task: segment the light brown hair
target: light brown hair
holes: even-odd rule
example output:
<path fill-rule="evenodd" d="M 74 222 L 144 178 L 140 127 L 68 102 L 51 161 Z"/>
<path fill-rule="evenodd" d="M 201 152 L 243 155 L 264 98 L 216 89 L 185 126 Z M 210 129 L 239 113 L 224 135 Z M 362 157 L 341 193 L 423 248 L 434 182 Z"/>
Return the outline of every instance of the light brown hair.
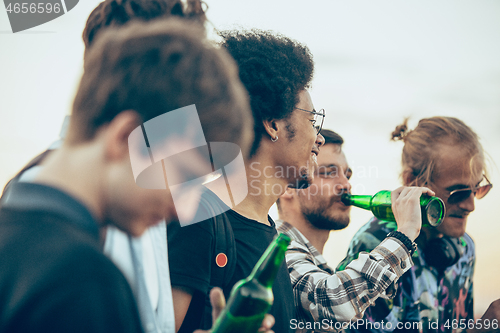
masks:
<path fill-rule="evenodd" d="M 82 142 L 91 140 L 100 128 L 110 122 L 121 112 L 127 110 L 135 110 L 143 122 L 165 113 L 195 103 L 206 139 L 210 142 L 232 142 L 239 145 L 252 137 L 252 117 L 247 94 L 238 77 L 236 65 L 226 52 L 211 45 L 204 37 L 204 30 L 181 19 L 170 18 L 152 23 L 134 22 L 120 29 L 110 28 L 101 34 L 88 52 L 83 75 L 74 102 L 68 138 L 68 143 Z"/>
<path fill-rule="evenodd" d="M 98 5 L 91 13 L 88 18 L 82 36 L 86 49 L 90 47 L 97 36 L 108 27 L 116 27 L 125 25 L 134 20 L 145 21 L 149 21 L 160 18 L 177 17 L 183 18 L 197 22 L 203 26 L 206 21 L 206 6 L 204 2 L 200 0 L 187 0 L 185 4 L 180 0 L 105 0 Z"/>
<path fill-rule="evenodd" d="M 482 146 L 476 133 L 462 121 L 453 117 L 447 117 L 437 116 L 435 117 L 425 118 L 420 120 L 416 128 L 412 130 L 408 130 L 407 119 L 392 132 L 391 139 L 395 141 L 400 140 L 404 141 L 404 146 L 402 154 L 402 174 L 403 182 L 408 179 L 413 180 L 408 185 L 416 185 L 423 186 L 429 184 L 433 179 L 436 173 L 436 167 L 439 156 L 439 146 L 445 144 L 452 146 L 458 146 L 460 150 L 468 158 L 471 172 L 471 176 L 480 172 L 485 172 L 485 165 L 484 152 Z"/>

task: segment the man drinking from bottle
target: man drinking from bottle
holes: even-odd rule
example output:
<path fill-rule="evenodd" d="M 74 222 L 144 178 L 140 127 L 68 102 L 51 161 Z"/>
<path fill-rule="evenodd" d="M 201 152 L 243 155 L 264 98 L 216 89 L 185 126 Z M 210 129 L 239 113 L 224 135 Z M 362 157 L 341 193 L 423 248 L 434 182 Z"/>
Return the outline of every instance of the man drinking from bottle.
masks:
<path fill-rule="evenodd" d="M 461 120 L 451 117 L 433 117 L 420 120 L 415 130 L 409 130 L 406 121 L 395 129 L 392 135 L 393 140 L 400 140 L 404 142 L 401 177 L 405 185 L 428 186 L 445 202 L 446 213 L 442 223 L 436 227 L 422 227 L 423 231 L 416 240 L 418 251 L 413 255 L 414 267 L 400 280 L 398 290 L 393 300 L 377 300 L 376 305 L 366 310 L 365 319 L 374 323 L 383 321 L 391 324 L 385 326 L 388 331 L 401 332 L 462 332 L 487 328 L 479 322 L 487 319 L 490 324 L 496 321 L 497 329 L 500 317 L 500 300 L 494 301 L 481 320 L 476 323 L 474 319 L 473 302 L 473 276 L 475 260 L 475 246 L 471 237 L 465 232 L 468 216 L 475 210 L 475 199 L 481 199 L 493 188 L 486 174 L 484 151 L 475 132 Z M 377 246 L 386 234 L 395 228 L 389 223 L 373 218 L 359 230 L 352 240 L 346 257 L 337 269 L 342 269 L 362 251 L 369 251 Z M 355 331 L 379 332 L 372 326 L 368 325 Z M 488 325 L 488 329 L 496 327 Z"/>
<path fill-rule="evenodd" d="M 296 319 L 289 324 L 299 332 L 339 331 L 363 316 L 363 312 L 380 296 L 389 298 L 394 296 L 396 282 L 413 264 L 411 257 L 414 247 L 413 240 L 419 235 L 421 216 L 419 200 L 422 194 L 434 194 L 430 189 L 419 187 L 402 187 L 392 192 L 392 206 L 399 232 L 387 238 L 370 253 L 363 253 L 342 272 L 337 272 L 328 265 L 322 255 L 324 246 L 331 230 L 339 230 L 345 228 L 349 223 L 350 208 L 341 202 L 341 195 L 345 192 L 350 192 L 351 187 L 349 181 L 352 173 L 342 149 L 343 139 L 335 132 L 328 130 L 321 130 L 326 142 L 318 156 L 318 167 L 315 179 L 311 187 L 306 190 L 289 189 L 279 199 L 278 206 L 281 222 L 278 230 L 290 236 L 292 240 L 286 255 L 286 259 L 293 287 L 296 310 Z"/>

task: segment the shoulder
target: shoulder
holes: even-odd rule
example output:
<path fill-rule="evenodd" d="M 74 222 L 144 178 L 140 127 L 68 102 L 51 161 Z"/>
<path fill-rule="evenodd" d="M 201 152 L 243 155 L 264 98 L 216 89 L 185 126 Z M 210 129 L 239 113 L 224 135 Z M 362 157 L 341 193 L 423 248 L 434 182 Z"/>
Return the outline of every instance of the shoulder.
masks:
<path fill-rule="evenodd" d="M 205 237 L 214 238 L 214 225 L 216 222 L 216 218 L 210 218 L 203 221 L 195 223 L 189 225 L 181 226 L 178 221 L 173 221 L 167 225 L 167 235 L 169 243 L 175 242 L 180 238 L 185 238 L 181 241 L 189 241 L 189 239 L 193 240 L 197 237 Z"/>
<path fill-rule="evenodd" d="M 276 222 L 277 230 L 278 233 L 283 233 L 287 235 L 295 245 L 293 247 L 297 246 L 301 247 L 305 247 L 304 245 L 309 242 L 308 241 L 297 228 L 285 221 L 281 220 L 277 220 Z"/>
<path fill-rule="evenodd" d="M 350 248 L 362 247 L 361 251 L 369 251 L 373 249 L 381 243 L 386 237 L 388 233 L 395 229 L 391 223 L 393 222 L 382 221 L 375 218 L 372 218 L 356 232 L 351 241 Z"/>
<path fill-rule="evenodd" d="M 102 254 L 97 253 L 88 247 L 81 247 L 69 252 L 67 256 L 60 261 L 60 266 L 49 271 L 41 280 L 35 283 L 40 285 L 27 299 L 43 318 L 40 327 L 55 325 L 54 331 L 79 331 L 108 332 L 114 328 L 123 332 L 140 332 L 140 321 L 136 304 L 131 288 L 124 276 L 112 262 Z"/>
<path fill-rule="evenodd" d="M 347 252 L 346 257 L 341 261 L 337 267 L 337 270 L 344 270 L 347 265 L 353 260 L 358 258 L 360 252 L 370 252 L 378 246 L 385 239 L 387 234 L 394 229 L 391 230 L 392 225 L 388 224 L 389 222 L 379 220 L 373 217 L 357 231 L 351 240 Z"/>
<path fill-rule="evenodd" d="M 115 320 L 119 318 L 123 319 L 123 323 L 130 322 L 136 322 L 137 311 L 131 287 L 123 274 L 112 261 L 97 248 L 81 243 L 67 249 L 66 253 L 58 258 L 59 264 L 49 272 L 52 278 L 47 279 L 47 291 L 51 293 L 51 285 L 58 285 L 58 293 L 62 299 L 67 298 L 67 302 L 83 308 L 82 313 L 99 316 L 106 313 L 110 318 Z M 90 310 L 87 308 L 95 308 Z"/>
<path fill-rule="evenodd" d="M 469 254 L 467 255 L 474 257 L 475 259 L 475 243 L 471 237 L 466 232 L 462 238 L 465 243 L 466 247 L 466 255 Z"/>
<path fill-rule="evenodd" d="M 108 306 L 113 306 L 133 308 L 133 296 L 127 281 L 118 269 L 100 250 L 98 245 L 66 232 L 39 233 L 34 237 L 26 237 L 17 248 L 11 244 L 0 252 L 17 250 L 16 255 L 9 260 L 9 267 L 2 268 L 3 273 L 7 270 L 9 278 L 2 281 L 5 288 L 10 288 L 13 294 L 23 295 L 22 299 L 17 300 L 18 308 L 22 310 L 26 306 L 35 306 L 52 315 L 71 304 L 78 304 L 82 307 L 82 311 L 87 311 L 91 307 L 105 308 L 104 303 Z M 17 281 L 23 281 L 22 287 Z"/>
<path fill-rule="evenodd" d="M 386 234 L 397 229 L 397 223 L 392 221 L 386 221 L 380 220 L 374 217 L 373 217 L 365 224 L 364 228 L 364 232 L 369 233 L 376 235 L 379 239 L 384 239 Z M 361 231 L 363 228 L 359 230 Z M 379 236 L 382 235 L 384 236 Z"/>
<path fill-rule="evenodd" d="M 212 265 L 215 261 L 215 235 L 214 227 L 215 219 L 210 219 L 187 226 L 181 227 L 178 222 L 172 222 L 167 227 L 167 235 L 168 259 L 171 282 L 173 286 L 183 286 L 189 288 L 206 292 L 210 281 Z"/>
<path fill-rule="evenodd" d="M 123 275 L 107 256 L 103 254 L 98 246 L 73 239 L 76 242 L 70 243 L 72 239 L 69 237 L 68 242 L 64 242 L 60 247 L 53 247 L 51 256 L 55 265 L 51 269 L 64 271 L 68 272 L 59 278 L 69 278 L 76 282 L 106 285 L 114 284 L 117 282 L 126 282 Z"/>
<path fill-rule="evenodd" d="M 465 233 L 464 236 L 462 236 L 464 240 L 468 247 L 469 246 L 474 247 L 475 245 L 475 243 L 471 236 L 469 234 Z"/>

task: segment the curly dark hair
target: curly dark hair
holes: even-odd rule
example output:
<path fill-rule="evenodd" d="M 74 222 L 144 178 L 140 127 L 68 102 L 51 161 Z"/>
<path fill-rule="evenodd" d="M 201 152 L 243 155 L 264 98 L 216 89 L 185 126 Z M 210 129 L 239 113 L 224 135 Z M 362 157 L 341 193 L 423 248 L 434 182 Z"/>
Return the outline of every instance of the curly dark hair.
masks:
<path fill-rule="evenodd" d="M 185 6 L 181 0 L 105 0 L 98 5 L 91 13 L 88 18 L 82 36 L 86 49 L 92 44 L 96 37 L 104 28 L 112 26 L 122 26 L 133 20 L 149 21 L 158 18 L 165 18 L 173 16 L 185 18 L 194 21 L 199 22 L 202 26 L 206 21 L 205 9 L 206 5 L 202 0 L 188 0 Z"/>
<path fill-rule="evenodd" d="M 218 32 L 223 39 L 221 46 L 227 50 L 233 57 L 238 65 L 240 78 L 249 93 L 252 112 L 255 120 L 254 125 L 255 136 L 251 151 L 251 156 L 256 153 L 265 130 L 263 121 L 267 120 L 288 118 L 300 100 L 298 94 L 309 86 L 313 76 L 314 66 L 312 54 L 306 46 L 294 40 L 274 32 L 254 29 L 239 31 L 234 30 Z"/>

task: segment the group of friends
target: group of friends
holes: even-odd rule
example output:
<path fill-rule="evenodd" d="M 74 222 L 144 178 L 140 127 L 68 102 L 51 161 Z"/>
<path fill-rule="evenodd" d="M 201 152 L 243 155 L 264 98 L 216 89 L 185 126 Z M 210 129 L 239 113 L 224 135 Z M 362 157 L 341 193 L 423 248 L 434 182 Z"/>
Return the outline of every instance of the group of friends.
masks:
<path fill-rule="evenodd" d="M 206 332 L 222 310 L 234 284 L 247 276 L 278 232 L 287 234 L 292 240 L 273 286 L 274 304 L 262 324 L 262 332 L 335 332 L 340 331 L 401 332 L 482 332 L 499 330 L 500 301 L 493 302 L 480 320 L 474 321 L 473 300 L 474 242 L 465 231 L 468 216 L 474 209 L 474 199 L 484 197 L 492 187 L 487 177 L 485 154 L 476 133 L 461 120 L 451 117 L 422 118 L 412 131 L 403 123 L 391 134 L 394 140 L 403 140 L 401 186 L 390 194 L 396 223 L 372 219 L 355 234 L 344 260 L 333 269 L 321 254 L 331 231 L 348 227 L 351 209 L 340 200 L 342 193 L 350 193 L 352 170 L 342 149 L 344 139 L 336 132 L 322 128 L 325 110 L 316 111 L 308 90 L 315 70 L 312 56 L 307 46 L 277 33 L 255 29 L 220 31 L 219 46 L 206 39 L 206 7 L 198 0 L 105 0 L 91 12 L 82 36 L 85 44 L 84 69 L 71 112 L 57 142 L 30 162 L 6 185 L 0 203 L 0 333 L 15 332 Z M 204 178 L 215 162 L 201 149 L 194 149 L 189 160 L 176 163 L 165 159 L 162 153 L 199 147 L 198 124 L 207 143 L 235 143 L 244 161 L 244 177 L 225 168 L 221 178 L 242 181 L 247 195 L 236 202 L 223 200 L 207 178 L 205 190 L 178 196 L 178 184 Z M 421 227 L 420 196 L 437 196 L 445 202 L 446 214 L 439 227 Z M 198 118 L 168 125 L 178 130 L 149 132 L 151 121 L 194 105 Z M 177 175 L 175 183 L 166 175 L 163 184 L 138 187 L 136 166 L 142 163 L 163 174 Z M 199 222 L 185 225 L 178 216 L 199 216 L 203 202 L 213 214 Z M 267 212 L 277 202 L 280 219 L 274 222 Z"/>

